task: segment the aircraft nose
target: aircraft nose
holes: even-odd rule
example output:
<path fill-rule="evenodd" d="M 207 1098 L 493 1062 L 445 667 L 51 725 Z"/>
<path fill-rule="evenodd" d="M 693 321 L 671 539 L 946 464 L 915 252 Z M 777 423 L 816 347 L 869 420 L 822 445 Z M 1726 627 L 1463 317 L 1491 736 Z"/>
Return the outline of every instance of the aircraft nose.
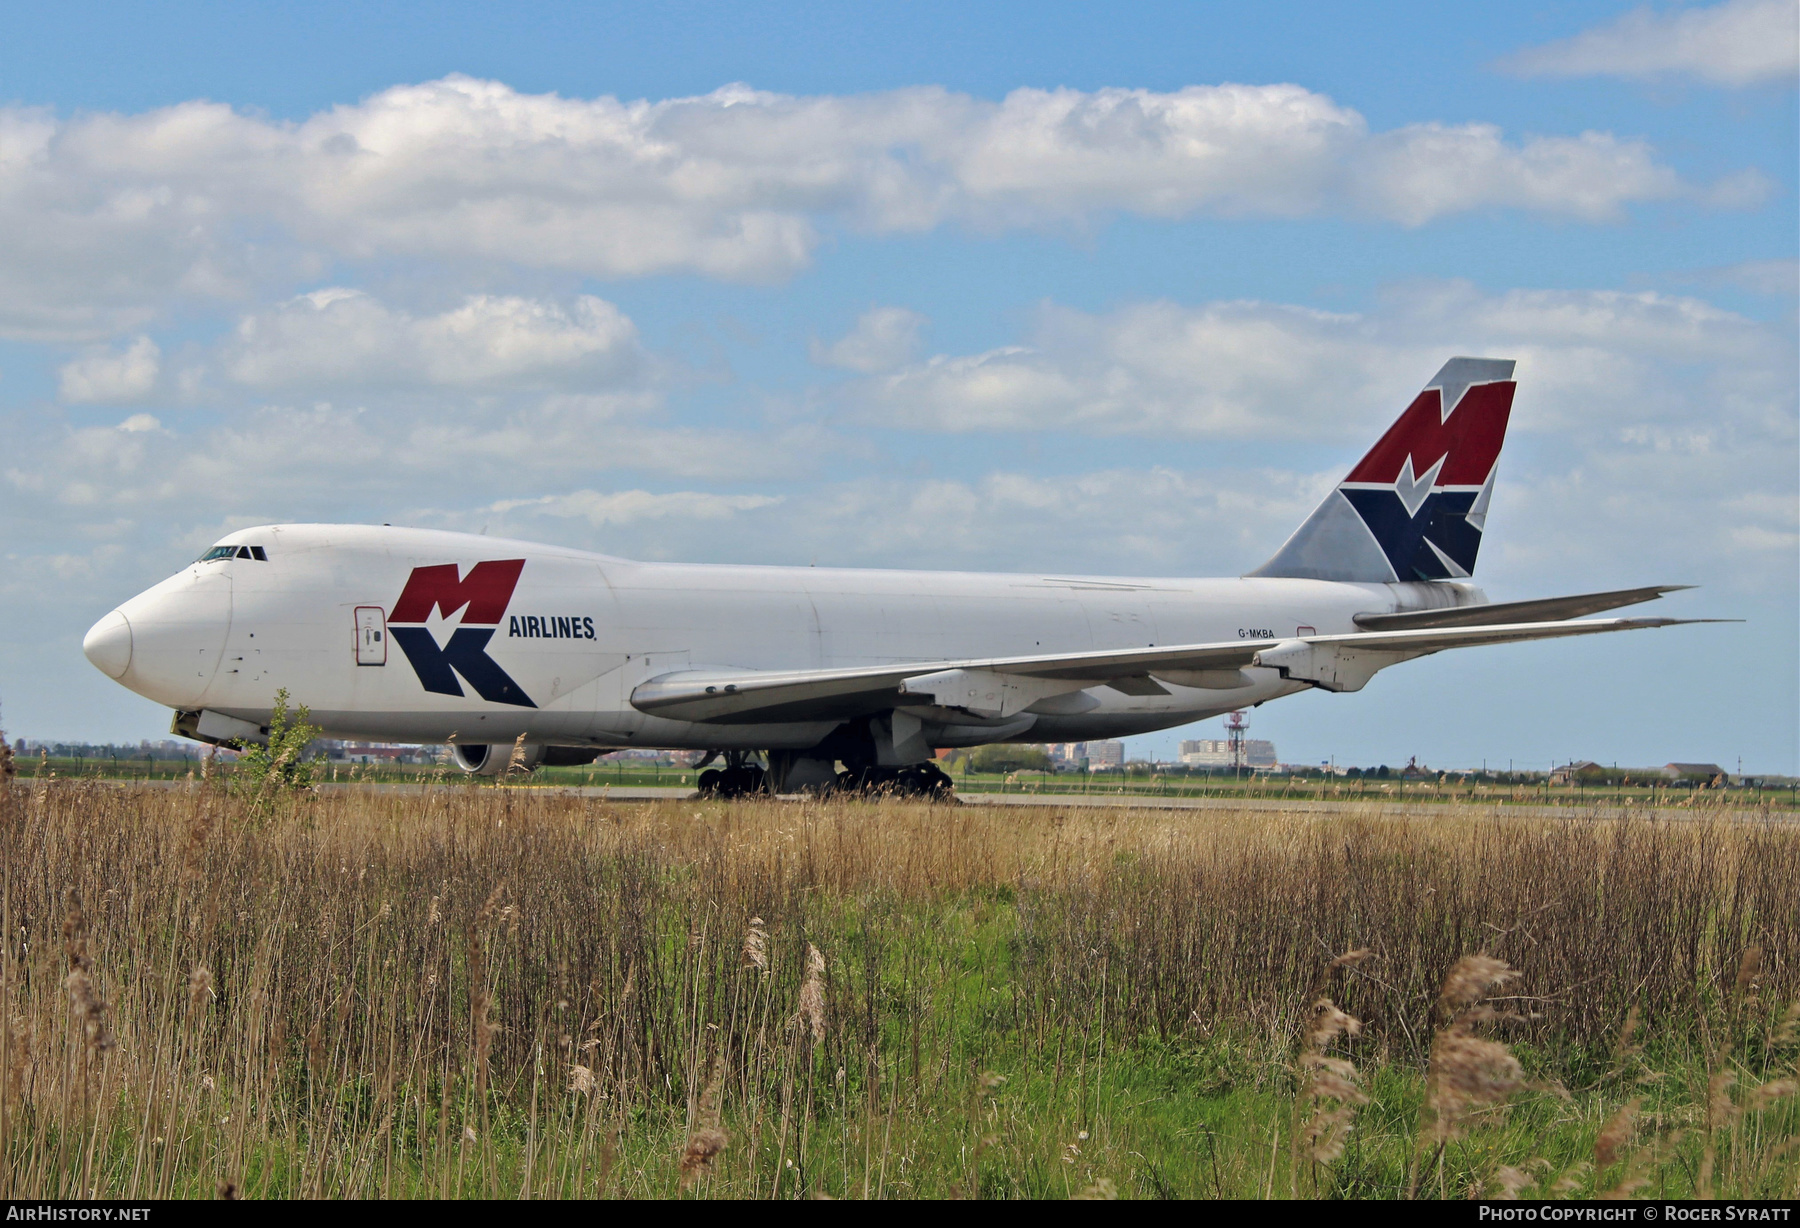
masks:
<path fill-rule="evenodd" d="M 83 639 L 83 651 L 92 664 L 113 679 L 121 679 L 130 666 L 133 652 L 133 634 L 131 624 L 123 613 L 116 609 L 95 623 Z"/>

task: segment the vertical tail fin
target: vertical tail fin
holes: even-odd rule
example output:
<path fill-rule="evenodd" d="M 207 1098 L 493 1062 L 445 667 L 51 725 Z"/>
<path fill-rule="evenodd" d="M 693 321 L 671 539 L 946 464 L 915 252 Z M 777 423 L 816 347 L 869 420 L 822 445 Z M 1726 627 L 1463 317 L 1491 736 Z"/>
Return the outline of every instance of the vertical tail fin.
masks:
<path fill-rule="evenodd" d="M 1249 575 L 1359 582 L 1383 582 L 1464 578 L 1473 573 L 1515 389 L 1513 360 L 1452 357 L 1373 448 L 1268 562 Z"/>

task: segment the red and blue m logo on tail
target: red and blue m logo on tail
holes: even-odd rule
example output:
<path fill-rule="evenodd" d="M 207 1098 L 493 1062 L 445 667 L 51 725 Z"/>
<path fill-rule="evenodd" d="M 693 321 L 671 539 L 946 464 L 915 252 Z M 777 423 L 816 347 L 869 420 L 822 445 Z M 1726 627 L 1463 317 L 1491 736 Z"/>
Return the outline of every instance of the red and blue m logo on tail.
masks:
<path fill-rule="evenodd" d="M 389 633 L 405 654 L 426 691 L 463 697 L 458 675 L 486 701 L 535 709 L 536 704 L 485 651 L 506 611 L 524 565 L 524 559 L 479 562 L 462 578 L 455 564 L 415 567 L 388 619 Z M 435 609 L 446 620 L 463 611 L 460 623 L 441 647 L 426 625 Z"/>
<path fill-rule="evenodd" d="M 1270 561 L 1250 575 L 1366 582 L 1384 582 L 1467 578 L 1474 570 L 1516 385 L 1513 360 L 1451 358 L 1373 448 Z"/>

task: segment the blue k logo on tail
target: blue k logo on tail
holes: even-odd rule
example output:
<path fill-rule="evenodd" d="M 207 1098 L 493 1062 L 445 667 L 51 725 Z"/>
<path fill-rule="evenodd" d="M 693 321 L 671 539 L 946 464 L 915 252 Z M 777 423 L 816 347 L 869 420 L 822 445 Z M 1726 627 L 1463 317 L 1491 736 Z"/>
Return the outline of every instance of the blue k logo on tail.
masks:
<path fill-rule="evenodd" d="M 1356 582 L 1385 582 L 1468 578 L 1474 570 L 1514 394 L 1514 361 L 1458 357 L 1450 360 L 1375 445 L 1272 559 L 1250 575 Z"/>

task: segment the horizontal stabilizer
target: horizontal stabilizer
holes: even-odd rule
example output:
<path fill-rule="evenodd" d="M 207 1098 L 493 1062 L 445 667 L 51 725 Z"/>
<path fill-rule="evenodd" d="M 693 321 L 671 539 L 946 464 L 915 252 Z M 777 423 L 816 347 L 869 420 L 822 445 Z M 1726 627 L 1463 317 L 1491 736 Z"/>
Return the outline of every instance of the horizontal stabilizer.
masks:
<path fill-rule="evenodd" d="M 1548 622 L 1571 619 L 1656 599 L 1667 593 L 1689 589 L 1692 585 L 1659 585 L 1632 589 L 1534 600 L 1392 613 L 1357 614 L 1354 620 L 1359 627 L 1369 631 Z"/>

